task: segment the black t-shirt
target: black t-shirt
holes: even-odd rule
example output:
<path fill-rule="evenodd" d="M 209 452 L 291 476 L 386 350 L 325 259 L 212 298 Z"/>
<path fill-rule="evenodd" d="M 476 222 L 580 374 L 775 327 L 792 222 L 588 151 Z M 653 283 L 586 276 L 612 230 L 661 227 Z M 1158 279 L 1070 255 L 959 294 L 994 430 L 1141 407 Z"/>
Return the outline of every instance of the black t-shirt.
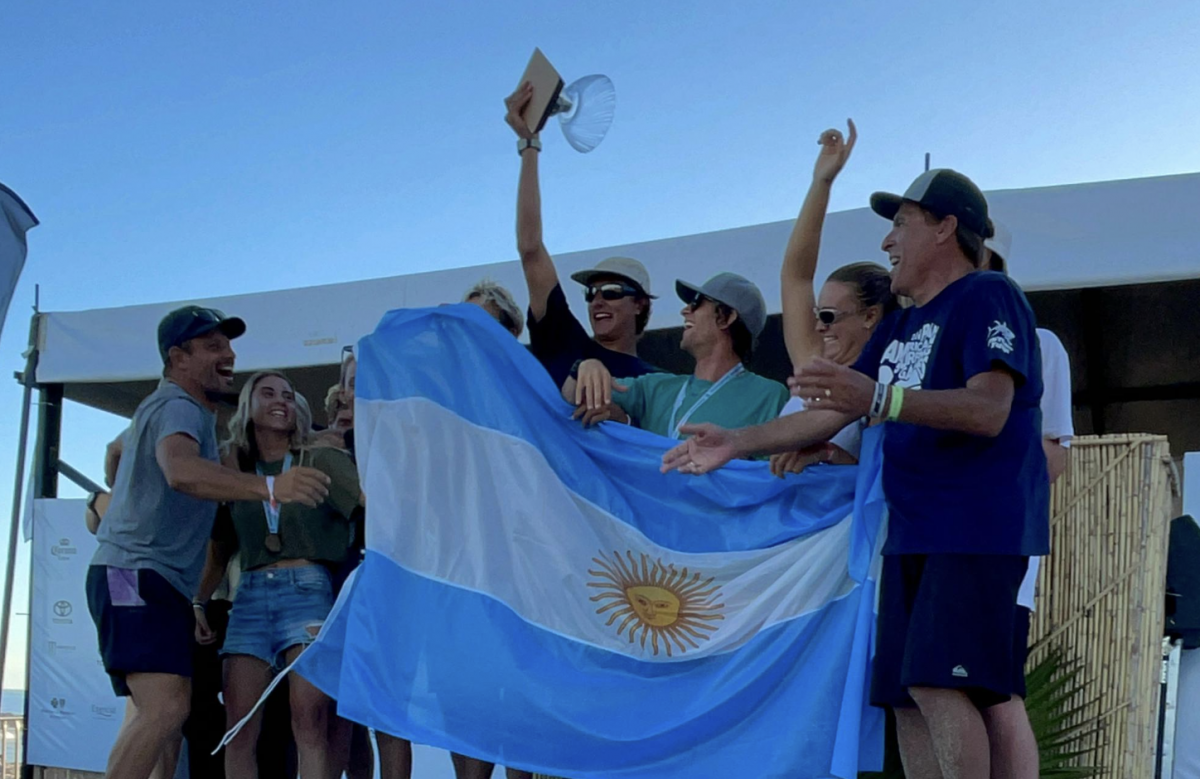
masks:
<path fill-rule="evenodd" d="M 605 348 L 591 338 L 570 309 L 560 283 L 549 293 L 545 315 L 539 320 L 535 321 L 531 310 L 528 317 L 531 351 L 551 375 L 556 387 L 561 387 L 570 374 L 571 367 L 580 359 L 599 359 L 614 377 L 635 377 L 658 372 L 657 368 L 636 357 Z"/>
<path fill-rule="evenodd" d="M 884 554 L 979 554 L 1038 555 L 1048 553 L 1049 484 L 1041 431 L 1041 359 L 1033 312 L 1020 288 L 1001 273 L 976 271 L 952 283 L 924 306 L 900 310 L 882 321 L 853 367 L 881 383 L 899 385 L 908 391 L 962 389 L 973 376 L 1001 367 L 1014 375 L 1015 391 L 1006 425 L 997 437 L 986 437 L 897 422 L 885 422 L 883 484 L 889 508 L 889 529 Z"/>

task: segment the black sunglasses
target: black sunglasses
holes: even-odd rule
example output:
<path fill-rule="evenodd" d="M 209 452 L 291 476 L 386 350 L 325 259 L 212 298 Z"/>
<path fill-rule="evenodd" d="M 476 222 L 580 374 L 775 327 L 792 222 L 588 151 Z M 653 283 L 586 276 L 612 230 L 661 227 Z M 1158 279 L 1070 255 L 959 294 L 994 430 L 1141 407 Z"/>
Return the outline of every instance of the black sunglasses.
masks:
<path fill-rule="evenodd" d="M 630 285 L 614 282 L 588 287 L 585 293 L 585 301 L 590 304 L 598 295 L 607 301 L 615 301 L 627 297 L 634 297 L 640 295 L 640 290 Z"/>
<path fill-rule="evenodd" d="M 858 311 L 841 311 L 831 308 L 826 308 L 818 309 L 814 308 L 813 312 L 815 317 L 824 325 L 830 326 L 847 317 L 858 313 Z"/>
<path fill-rule="evenodd" d="M 689 311 L 694 313 L 697 310 L 705 303 L 712 301 L 715 305 L 717 301 L 713 300 L 713 299 L 701 294 L 697 294 L 692 300 L 687 303 Z"/>

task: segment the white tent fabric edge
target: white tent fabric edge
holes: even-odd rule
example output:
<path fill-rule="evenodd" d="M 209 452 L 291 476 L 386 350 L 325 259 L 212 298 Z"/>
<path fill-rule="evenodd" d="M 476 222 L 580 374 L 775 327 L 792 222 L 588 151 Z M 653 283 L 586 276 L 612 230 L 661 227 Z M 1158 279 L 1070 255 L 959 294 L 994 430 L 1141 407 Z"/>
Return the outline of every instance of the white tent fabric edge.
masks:
<path fill-rule="evenodd" d="M 181 301 L 77 312 L 48 313 L 41 321 L 39 383 L 95 383 L 153 379 L 162 369 L 152 336 L 162 314 L 185 302 L 198 302 L 246 319 L 249 333 L 237 342 L 239 371 L 336 364 L 343 346 L 370 332 L 386 310 L 459 301 L 465 290 L 485 276 L 509 287 L 524 305 L 524 284 L 519 263 L 514 261 L 370 280 L 194 301 Z M 992 214 L 1007 225 L 1014 236 L 1010 272 L 1029 291 L 1157 282 L 1200 277 L 1200 251 L 1186 226 L 1193 222 L 1195 204 L 1200 202 L 1200 172 L 1170 176 L 989 192 Z M 556 255 L 556 263 L 573 308 L 582 316 L 586 307 L 568 279 L 570 273 L 616 254 L 637 257 L 650 269 L 654 290 L 661 295 L 650 322 L 651 329 L 676 326 L 680 320 L 670 287 L 677 277 L 699 282 L 722 270 L 738 270 L 760 286 L 772 312 L 779 311 L 779 262 L 792 225 L 791 219 L 727 230 Z M 822 244 L 821 274 L 858 259 L 886 262 L 879 246 L 889 226 L 866 207 L 829 215 Z M 307 311 L 301 323 L 287 312 Z"/>

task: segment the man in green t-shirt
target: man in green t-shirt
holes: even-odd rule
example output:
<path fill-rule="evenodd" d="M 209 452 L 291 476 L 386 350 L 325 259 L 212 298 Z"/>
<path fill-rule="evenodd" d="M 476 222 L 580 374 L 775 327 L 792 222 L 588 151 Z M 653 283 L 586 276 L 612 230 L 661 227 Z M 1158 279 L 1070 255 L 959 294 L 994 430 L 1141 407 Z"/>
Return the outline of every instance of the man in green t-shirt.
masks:
<path fill-rule="evenodd" d="M 720 273 L 700 287 L 677 280 L 676 292 L 686 305 L 681 312 L 685 323 L 680 347 L 693 356 L 697 364 L 692 375 L 653 374 L 615 380 L 599 359 L 578 362 L 562 388 L 563 397 L 577 406 L 576 415 L 586 426 L 608 420 L 637 424 L 640 428 L 678 439 L 681 425 L 709 422 L 737 427 L 757 424 L 776 418 L 789 397 L 787 389 L 781 384 L 749 372 L 745 367 L 751 356 L 754 342 L 766 323 L 766 309 L 760 290 L 744 277 L 731 273 Z"/>

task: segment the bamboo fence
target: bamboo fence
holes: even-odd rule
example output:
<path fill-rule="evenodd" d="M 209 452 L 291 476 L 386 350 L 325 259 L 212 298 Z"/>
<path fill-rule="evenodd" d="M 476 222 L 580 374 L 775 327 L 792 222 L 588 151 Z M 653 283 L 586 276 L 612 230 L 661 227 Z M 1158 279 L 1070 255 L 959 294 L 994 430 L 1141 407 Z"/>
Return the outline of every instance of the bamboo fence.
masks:
<path fill-rule="evenodd" d="M 1044 560 L 1039 576 L 1037 608 L 1031 628 L 1031 666 L 1053 646 L 1079 662 L 1085 686 L 1073 702 L 1071 723 L 1081 726 L 1081 737 L 1071 748 L 1092 751 L 1076 759 L 1078 765 L 1098 765 L 1104 769 L 1100 776 L 1124 779 L 1145 779 L 1154 775 L 1167 551 L 1171 505 L 1171 469 L 1167 437 L 1146 435 L 1080 436 L 1072 442 L 1070 465 L 1053 489 L 1051 507 L 1051 555 Z"/>

